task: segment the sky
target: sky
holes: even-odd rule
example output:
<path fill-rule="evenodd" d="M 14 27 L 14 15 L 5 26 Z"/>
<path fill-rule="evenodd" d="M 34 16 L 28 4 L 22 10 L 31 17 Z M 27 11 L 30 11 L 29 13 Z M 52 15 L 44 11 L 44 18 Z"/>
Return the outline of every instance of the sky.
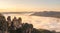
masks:
<path fill-rule="evenodd" d="M 60 11 L 60 0 L 0 0 L 0 12 L 6 12 L 4 11 L 9 12 L 19 11 L 17 12 L 25 11 L 29 11 L 27 12 L 32 11 Z"/>

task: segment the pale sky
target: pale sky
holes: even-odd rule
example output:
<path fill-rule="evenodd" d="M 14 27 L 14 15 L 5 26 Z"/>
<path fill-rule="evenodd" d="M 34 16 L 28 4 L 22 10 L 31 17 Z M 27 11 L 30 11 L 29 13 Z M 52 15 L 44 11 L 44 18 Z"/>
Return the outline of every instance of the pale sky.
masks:
<path fill-rule="evenodd" d="M 0 0 L 0 13 L 1 11 L 3 12 L 7 11 L 8 12 L 14 11 L 12 12 L 16 11 L 20 12 L 21 11 L 60 11 L 60 0 Z"/>

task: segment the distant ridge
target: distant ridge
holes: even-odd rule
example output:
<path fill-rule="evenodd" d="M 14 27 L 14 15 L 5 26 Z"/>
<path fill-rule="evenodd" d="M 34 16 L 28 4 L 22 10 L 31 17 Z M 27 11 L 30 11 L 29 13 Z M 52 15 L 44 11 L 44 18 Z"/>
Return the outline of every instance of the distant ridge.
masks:
<path fill-rule="evenodd" d="M 0 12 L 0 13 L 5 14 L 19 14 L 30 13 L 34 13 L 32 12 Z"/>
<path fill-rule="evenodd" d="M 51 17 L 60 18 L 60 12 L 48 11 L 50 12 L 45 11 L 43 12 L 36 12 L 30 15 L 33 16 L 40 16 L 47 17 Z"/>
<path fill-rule="evenodd" d="M 60 12 L 55 11 L 57 12 L 53 11 L 46 11 L 42 12 L 0 12 L 0 13 L 5 14 L 23 14 L 28 13 L 26 14 L 31 13 L 33 13 L 29 15 L 31 16 L 38 16 L 47 17 L 51 17 L 60 18 Z"/>

